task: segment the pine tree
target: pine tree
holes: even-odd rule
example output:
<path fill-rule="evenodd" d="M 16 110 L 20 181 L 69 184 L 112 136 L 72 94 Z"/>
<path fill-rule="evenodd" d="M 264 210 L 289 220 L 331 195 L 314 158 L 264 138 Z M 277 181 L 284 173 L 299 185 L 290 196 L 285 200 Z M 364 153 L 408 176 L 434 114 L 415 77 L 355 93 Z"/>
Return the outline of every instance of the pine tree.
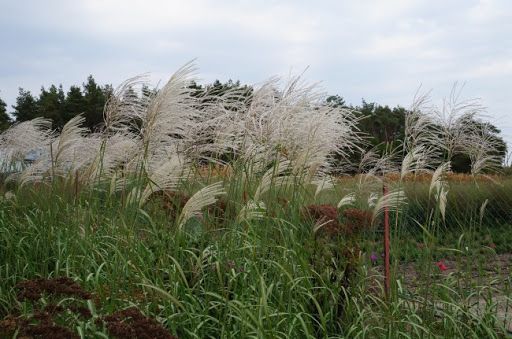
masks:
<path fill-rule="evenodd" d="M 48 91 L 43 87 L 41 88 L 41 92 L 37 103 L 38 115 L 52 120 L 54 128 L 59 129 L 63 127 L 65 123 L 64 112 L 64 104 L 65 96 L 61 86 L 60 91 L 55 85 L 51 85 Z"/>
<path fill-rule="evenodd" d="M 4 130 L 8 128 L 9 127 L 11 123 L 11 119 L 9 115 L 7 114 L 6 107 L 7 106 L 5 102 L 0 98 L 0 130 Z"/>
<path fill-rule="evenodd" d="M 38 115 L 37 101 L 30 92 L 23 89 L 24 88 L 19 88 L 19 93 L 16 99 L 16 105 L 12 106 L 14 110 L 13 114 L 17 122 L 20 122 L 30 120 L 36 118 Z"/>
<path fill-rule="evenodd" d="M 84 90 L 84 97 L 85 105 L 84 109 L 85 113 L 86 125 L 91 131 L 98 127 L 103 121 L 103 111 L 107 98 L 104 92 L 101 87 L 97 85 L 91 74 L 87 79 L 87 83 L 83 84 Z"/>
<path fill-rule="evenodd" d="M 76 86 L 71 86 L 68 92 L 65 100 L 64 109 L 64 117 L 66 122 L 74 117 L 79 114 L 83 114 L 86 109 L 86 103 L 80 87 Z"/>

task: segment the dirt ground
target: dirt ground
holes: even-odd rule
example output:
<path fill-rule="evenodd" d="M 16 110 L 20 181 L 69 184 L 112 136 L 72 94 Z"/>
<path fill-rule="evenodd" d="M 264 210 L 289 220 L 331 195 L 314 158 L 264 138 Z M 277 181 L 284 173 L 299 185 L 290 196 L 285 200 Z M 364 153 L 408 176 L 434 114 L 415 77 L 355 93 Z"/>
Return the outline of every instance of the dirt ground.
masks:
<path fill-rule="evenodd" d="M 512 334 L 512 254 L 508 253 L 483 257 L 479 260 L 471 260 L 449 258 L 433 263 L 430 277 L 420 274 L 416 263 L 409 263 L 399 264 L 397 274 L 404 293 L 414 293 L 424 288 L 428 288 L 428 284 L 445 283 L 460 293 L 461 300 L 469 304 L 472 312 L 476 315 L 482 314 L 486 308 L 495 310 L 497 319 L 504 324 L 508 332 Z M 374 283 L 382 286 L 384 270 L 382 266 L 372 266 L 368 271 L 368 277 Z M 472 296 L 465 296 L 470 290 L 483 292 Z M 437 305 L 442 308 L 442 302 Z"/>

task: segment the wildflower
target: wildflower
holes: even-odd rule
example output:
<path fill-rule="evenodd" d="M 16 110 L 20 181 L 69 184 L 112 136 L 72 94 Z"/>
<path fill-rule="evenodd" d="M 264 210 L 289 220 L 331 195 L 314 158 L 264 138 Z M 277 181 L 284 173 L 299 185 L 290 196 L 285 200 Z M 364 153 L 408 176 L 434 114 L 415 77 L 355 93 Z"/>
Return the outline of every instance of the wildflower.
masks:
<path fill-rule="evenodd" d="M 448 269 L 446 265 L 445 265 L 443 260 L 439 261 L 436 264 L 441 271 L 446 271 Z"/>
<path fill-rule="evenodd" d="M 373 265 L 374 264 L 376 263 L 378 259 L 378 255 L 374 252 L 372 252 L 371 256 L 370 254 L 370 259 Z"/>

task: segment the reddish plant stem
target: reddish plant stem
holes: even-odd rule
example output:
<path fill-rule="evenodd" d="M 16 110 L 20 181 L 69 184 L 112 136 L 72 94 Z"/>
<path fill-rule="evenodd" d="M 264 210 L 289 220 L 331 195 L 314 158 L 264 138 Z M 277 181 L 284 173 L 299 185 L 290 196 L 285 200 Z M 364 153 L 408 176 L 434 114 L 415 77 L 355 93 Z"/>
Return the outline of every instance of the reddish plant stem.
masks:
<path fill-rule="evenodd" d="M 386 205 L 384 208 L 384 250 L 385 272 L 385 288 L 386 298 L 389 298 L 390 292 L 390 237 L 389 214 L 389 209 Z M 388 193 L 388 190 L 386 184 L 383 184 L 383 194 L 385 197 Z"/>

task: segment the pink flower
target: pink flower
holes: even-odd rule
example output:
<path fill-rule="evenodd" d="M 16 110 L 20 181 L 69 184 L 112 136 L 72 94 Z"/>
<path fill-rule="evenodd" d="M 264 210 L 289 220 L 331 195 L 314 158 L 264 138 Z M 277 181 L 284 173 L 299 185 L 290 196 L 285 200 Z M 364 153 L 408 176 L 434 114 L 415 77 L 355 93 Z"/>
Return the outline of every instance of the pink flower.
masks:
<path fill-rule="evenodd" d="M 370 259 L 372 263 L 376 263 L 376 262 L 378 259 L 378 257 L 376 253 L 374 252 L 372 252 L 371 256 L 370 254 Z"/>
<path fill-rule="evenodd" d="M 440 261 L 436 263 L 436 264 L 441 271 L 446 271 L 448 269 L 446 265 L 445 265 L 443 260 L 440 260 Z"/>

